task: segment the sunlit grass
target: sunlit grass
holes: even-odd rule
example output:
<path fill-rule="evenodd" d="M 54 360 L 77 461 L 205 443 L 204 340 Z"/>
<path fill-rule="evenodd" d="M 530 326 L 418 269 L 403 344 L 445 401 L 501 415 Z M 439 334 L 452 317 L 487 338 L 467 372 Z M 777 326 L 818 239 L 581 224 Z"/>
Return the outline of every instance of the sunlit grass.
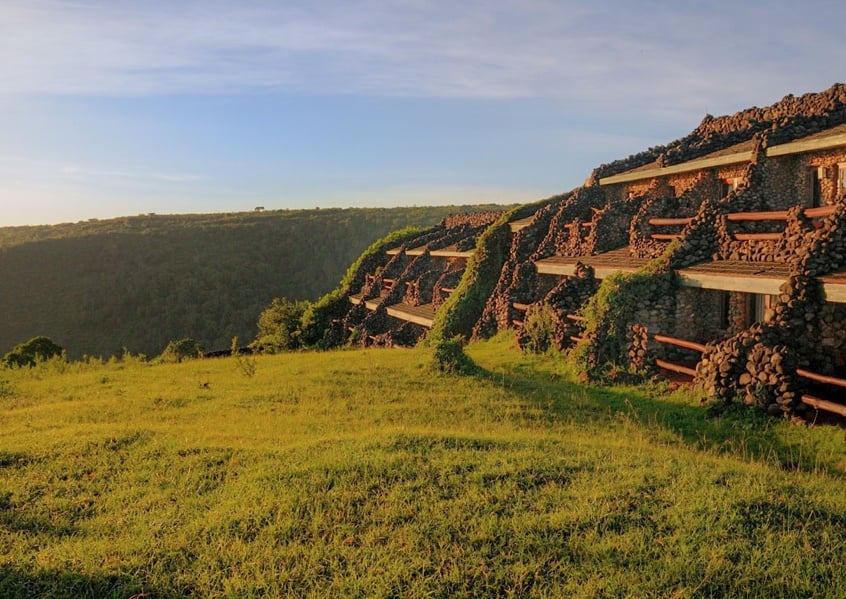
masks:
<path fill-rule="evenodd" d="M 257 357 L 255 375 L 246 377 L 233 360 L 204 360 L 155 366 L 131 362 L 0 372 L 0 596 L 300 596 L 420 597 L 424 596 L 697 597 L 703 596 L 834 597 L 846 595 L 846 574 L 841 566 L 846 543 L 843 433 L 835 429 L 811 429 L 742 414 L 710 420 L 692 397 L 631 388 L 596 389 L 577 386 L 561 360 L 522 355 L 504 338 L 467 349 L 484 371 L 474 378 L 435 375 L 423 350 L 367 350 Z"/>

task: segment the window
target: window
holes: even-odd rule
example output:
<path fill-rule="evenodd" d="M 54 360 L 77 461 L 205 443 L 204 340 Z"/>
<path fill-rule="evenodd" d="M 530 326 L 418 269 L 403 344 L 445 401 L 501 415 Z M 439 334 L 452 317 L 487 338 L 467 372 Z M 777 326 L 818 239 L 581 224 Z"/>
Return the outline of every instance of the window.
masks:
<path fill-rule="evenodd" d="M 732 178 L 725 178 L 720 181 L 721 185 L 721 197 L 726 197 L 729 193 L 738 189 L 742 180 L 740 177 L 736 177 Z"/>
<path fill-rule="evenodd" d="M 809 183 L 809 202 L 807 203 L 807 207 L 819 207 L 823 204 L 822 199 L 822 195 L 821 174 L 825 174 L 820 172 L 823 169 L 816 167 L 810 168 Z"/>
<path fill-rule="evenodd" d="M 754 294 L 749 294 L 751 295 L 749 307 L 749 316 L 748 320 L 749 324 L 757 322 L 764 322 L 766 313 L 766 311 L 774 307 L 777 300 L 777 296 Z"/>
<path fill-rule="evenodd" d="M 840 163 L 837 165 L 838 171 L 838 196 L 846 195 L 846 163 Z"/>

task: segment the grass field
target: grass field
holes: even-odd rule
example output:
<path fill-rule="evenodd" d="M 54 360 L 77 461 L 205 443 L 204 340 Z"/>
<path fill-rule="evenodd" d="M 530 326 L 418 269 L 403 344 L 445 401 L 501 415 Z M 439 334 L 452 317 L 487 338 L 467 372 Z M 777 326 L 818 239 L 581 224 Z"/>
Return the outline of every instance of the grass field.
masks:
<path fill-rule="evenodd" d="M 712 419 L 689 396 L 635 388 L 580 388 L 556 358 L 524 356 L 501 339 L 470 346 L 468 352 L 484 371 L 472 378 L 437 375 L 428 370 L 426 350 L 371 350 L 261 356 L 243 369 L 235 359 L 201 360 L 169 365 L 134 363 L 43 365 L 30 371 L 0 371 L 0 597 L 256 597 L 260 596 L 369 597 L 535 596 L 540 597 L 842 597 L 846 595 L 846 445 L 842 429 L 800 427 L 739 412 Z"/>

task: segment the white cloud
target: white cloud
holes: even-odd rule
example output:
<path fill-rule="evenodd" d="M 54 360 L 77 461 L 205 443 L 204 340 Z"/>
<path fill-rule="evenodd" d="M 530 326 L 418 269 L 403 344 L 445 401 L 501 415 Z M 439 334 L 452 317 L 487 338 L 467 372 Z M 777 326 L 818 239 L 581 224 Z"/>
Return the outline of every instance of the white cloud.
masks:
<path fill-rule="evenodd" d="M 235 1 L 134 2 L 127 0 L 5 0 L 0 8 L 0 94 L 40 93 L 102 95 L 139 95 L 185 93 L 236 93 L 248 90 L 289 90 L 320 93 L 483 98 L 544 97 L 609 106 L 625 103 L 700 106 L 719 93 L 732 110 L 756 97 L 766 102 L 785 92 L 785 80 L 814 90 L 832 83 L 816 79 L 841 71 L 837 63 L 828 71 L 818 67 L 805 76 L 798 64 L 813 65 L 839 54 L 840 40 L 833 34 L 814 34 L 822 23 L 842 22 L 846 11 L 839 3 L 822 2 L 824 10 L 777 2 L 643 3 L 491 0 L 453 0 Z"/>

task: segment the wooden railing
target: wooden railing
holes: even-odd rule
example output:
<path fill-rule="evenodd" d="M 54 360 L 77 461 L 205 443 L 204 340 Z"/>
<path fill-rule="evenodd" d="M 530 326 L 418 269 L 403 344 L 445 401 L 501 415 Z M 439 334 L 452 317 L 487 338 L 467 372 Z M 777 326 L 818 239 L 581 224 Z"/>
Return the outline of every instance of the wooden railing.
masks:
<path fill-rule="evenodd" d="M 805 404 L 816 409 L 834 413 L 846 418 L 846 405 L 820 398 L 810 394 L 803 394 L 800 399 Z M 803 369 L 796 368 L 796 374 L 804 378 L 821 384 L 846 388 L 846 380 L 836 377 L 820 374 Z"/>
<path fill-rule="evenodd" d="M 392 291 L 398 280 L 395 278 L 383 278 L 383 288 L 385 293 L 389 293 Z"/>
<path fill-rule="evenodd" d="M 784 210 L 782 211 L 744 212 L 730 213 L 726 215 L 727 220 L 731 222 L 752 222 L 775 221 L 787 221 L 789 212 Z M 734 238 L 739 241 L 779 241 L 783 236 L 783 232 L 771 232 L 769 233 L 734 233 Z M 833 214 L 835 210 L 833 206 L 825 206 L 827 207 L 807 208 L 802 211 L 805 217 L 813 219 L 823 218 Z"/>
<path fill-rule="evenodd" d="M 656 334 L 651 337 L 656 342 L 695 351 L 701 353 L 705 351 L 705 345 L 699 343 L 677 338 Z M 677 373 L 686 375 L 692 378 L 696 375 L 695 369 L 676 363 L 661 359 L 656 359 L 655 364 L 661 368 Z"/>
<path fill-rule="evenodd" d="M 652 226 L 685 226 L 691 222 L 693 218 L 666 218 L 656 217 L 648 219 L 647 223 Z M 660 241 L 670 241 L 681 238 L 681 233 L 653 233 L 650 237 L 655 240 Z"/>
<path fill-rule="evenodd" d="M 781 211 L 742 212 L 731 213 L 727 214 L 727 220 L 734 222 L 749 221 L 767 221 L 771 220 L 786 221 L 788 218 L 788 210 Z M 834 214 L 835 209 L 834 205 L 814 208 L 806 208 L 803 212 L 805 217 L 813 219 L 818 218 L 823 218 Z"/>
<path fill-rule="evenodd" d="M 727 220 L 731 222 L 787 221 L 790 213 L 786 210 L 779 211 L 741 212 L 730 213 L 726 215 Z M 779 241 L 784 233 L 735 233 L 734 238 L 739 241 Z M 648 219 L 648 224 L 652 226 L 685 226 L 691 222 L 693 218 L 668 218 L 656 217 Z M 806 218 L 815 219 L 824 218 L 835 213 L 834 205 L 814 208 L 807 208 L 802 212 Z M 661 241 L 670 241 L 681 237 L 681 234 L 653 233 L 650 238 Z"/>

